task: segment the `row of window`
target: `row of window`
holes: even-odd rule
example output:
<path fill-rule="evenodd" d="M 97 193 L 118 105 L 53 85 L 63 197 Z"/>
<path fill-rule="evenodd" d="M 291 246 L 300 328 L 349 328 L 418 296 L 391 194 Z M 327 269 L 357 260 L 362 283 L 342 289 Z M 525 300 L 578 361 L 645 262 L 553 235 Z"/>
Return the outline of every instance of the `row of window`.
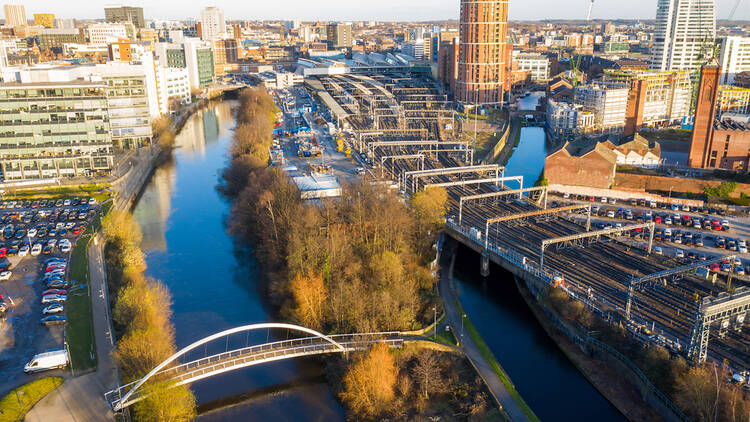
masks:
<path fill-rule="evenodd" d="M 49 98 L 72 97 L 92 97 L 103 96 L 104 92 L 103 88 L 95 87 L 89 87 L 85 88 L 64 88 L 42 89 L 14 89 L 0 90 L 0 99 L 5 98 Z"/>

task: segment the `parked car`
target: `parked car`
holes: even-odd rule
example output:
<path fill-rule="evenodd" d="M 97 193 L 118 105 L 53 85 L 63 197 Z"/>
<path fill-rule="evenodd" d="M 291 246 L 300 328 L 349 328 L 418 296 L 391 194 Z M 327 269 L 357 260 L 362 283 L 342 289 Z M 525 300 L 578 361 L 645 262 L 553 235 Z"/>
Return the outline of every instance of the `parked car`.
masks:
<path fill-rule="evenodd" d="M 41 324 L 46 326 L 59 325 L 63 325 L 66 323 L 67 319 L 66 317 L 59 315 L 51 315 L 41 319 L 40 322 Z"/>
<path fill-rule="evenodd" d="M 67 300 L 67 296 L 59 295 L 46 295 L 48 296 L 43 296 L 41 299 L 41 303 L 44 304 L 61 303 L 66 301 Z"/>
<path fill-rule="evenodd" d="M 58 279 L 54 280 L 47 281 L 46 288 L 51 289 L 53 288 L 58 289 L 66 289 L 71 286 L 69 285 L 71 284 L 66 281 L 61 279 Z"/>
<path fill-rule="evenodd" d="M 12 275 L 12 271 L 8 270 L 0 272 L 0 281 L 4 281 L 9 280 Z"/>
<path fill-rule="evenodd" d="M 56 303 L 57 304 L 52 304 L 46 307 L 42 310 L 43 315 L 50 315 L 60 313 L 64 311 L 64 307 L 62 304 Z"/>
<path fill-rule="evenodd" d="M 35 243 L 31 249 L 31 255 L 33 256 L 37 256 L 41 254 L 42 250 L 42 245 L 39 243 Z"/>
<path fill-rule="evenodd" d="M 67 291 L 63 289 L 47 289 L 49 290 L 45 290 L 42 294 L 42 296 L 45 296 L 53 294 L 64 295 L 66 296 L 67 295 Z"/>

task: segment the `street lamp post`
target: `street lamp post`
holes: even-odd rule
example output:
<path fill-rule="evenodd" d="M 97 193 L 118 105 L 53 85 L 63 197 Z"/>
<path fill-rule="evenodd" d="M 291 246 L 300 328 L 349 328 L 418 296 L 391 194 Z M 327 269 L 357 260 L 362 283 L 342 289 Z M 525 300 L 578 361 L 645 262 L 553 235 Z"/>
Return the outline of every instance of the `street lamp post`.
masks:
<path fill-rule="evenodd" d="M 467 315 L 466 314 L 462 314 L 461 321 L 461 326 L 460 341 L 460 345 L 463 346 L 464 327 L 464 319 L 465 319 Z"/>
<path fill-rule="evenodd" d="M 673 186 L 671 186 L 669 192 L 669 199 L 671 199 L 672 189 L 673 191 Z"/>
<path fill-rule="evenodd" d="M 21 400 L 20 396 L 26 393 L 22 392 L 23 391 L 16 391 L 17 398 L 19 406 L 22 406 Z"/>
<path fill-rule="evenodd" d="M 434 330 L 433 339 L 436 339 L 437 330 L 436 319 L 436 306 L 433 306 L 432 309 L 434 313 L 434 317 L 433 330 Z"/>

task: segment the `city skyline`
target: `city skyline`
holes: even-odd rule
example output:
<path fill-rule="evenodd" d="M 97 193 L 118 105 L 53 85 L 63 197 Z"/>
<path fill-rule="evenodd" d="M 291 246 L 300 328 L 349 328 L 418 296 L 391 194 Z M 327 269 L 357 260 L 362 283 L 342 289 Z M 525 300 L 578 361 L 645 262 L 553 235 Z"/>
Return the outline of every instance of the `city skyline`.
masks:
<path fill-rule="evenodd" d="M 324 20 L 422 21 L 452 19 L 458 19 L 459 0 L 414 0 L 407 3 L 394 0 L 388 0 L 365 5 L 337 0 L 331 0 L 314 4 L 301 0 L 285 0 L 281 2 L 263 3 L 248 5 L 229 2 L 215 2 L 211 3 L 195 0 L 177 2 L 170 0 L 155 4 L 141 1 L 125 2 L 130 6 L 143 7 L 147 19 L 199 19 L 201 10 L 208 6 L 216 6 L 223 10 L 228 20 L 278 20 L 283 19 Z M 563 2 L 544 0 L 526 0 L 522 2 L 511 2 L 509 20 L 585 19 L 589 4 L 589 0 L 570 0 Z M 596 0 L 591 19 L 654 19 L 656 10 L 656 0 L 633 0 L 629 2 L 621 2 L 613 0 Z M 24 2 L 9 2 L 5 4 L 22 4 L 26 6 L 27 16 L 37 13 L 49 12 L 61 17 L 72 17 L 82 19 L 103 19 L 103 8 L 111 3 L 103 2 L 90 2 L 83 4 L 68 4 L 47 0 Z M 717 20 L 726 19 L 735 4 L 735 0 L 716 0 Z M 733 18 L 738 21 L 750 19 L 750 8 L 747 4 L 749 0 L 742 0 Z"/>

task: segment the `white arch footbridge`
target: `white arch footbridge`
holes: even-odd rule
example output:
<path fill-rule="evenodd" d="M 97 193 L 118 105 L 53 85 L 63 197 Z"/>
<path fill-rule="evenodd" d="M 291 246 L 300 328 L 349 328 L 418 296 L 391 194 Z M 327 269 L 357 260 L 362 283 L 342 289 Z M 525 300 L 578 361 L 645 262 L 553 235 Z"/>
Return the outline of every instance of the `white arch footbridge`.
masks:
<path fill-rule="evenodd" d="M 166 381 L 172 386 L 183 385 L 227 372 L 270 362 L 300 357 L 334 353 L 344 353 L 365 349 L 376 343 L 384 343 L 391 347 L 402 347 L 405 336 L 400 332 L 362 333 L 354 334 L 326 335 L 311 329 L 291 324 L 279 323 L 263 323 L 242 326 L 226 330 L 201 339 L 180 350 L 168 358 L 139 380 L 116 388 L 106 393 L 105 398 L 112 410 L 119 411 L 145 398 L 143 385 L 150 381 Z M 253 331 L 283 329 L 309 335 L 304 337 L 264 343 L 257 345 L 249 345 L 229 350 L 229 337 L 241 333 L 249 333 Z M 208 344 L 227 338 L 225 351 L 208 355 Z M 204 356 L 180 364 L 180 359 L 204 346 Z"/>

